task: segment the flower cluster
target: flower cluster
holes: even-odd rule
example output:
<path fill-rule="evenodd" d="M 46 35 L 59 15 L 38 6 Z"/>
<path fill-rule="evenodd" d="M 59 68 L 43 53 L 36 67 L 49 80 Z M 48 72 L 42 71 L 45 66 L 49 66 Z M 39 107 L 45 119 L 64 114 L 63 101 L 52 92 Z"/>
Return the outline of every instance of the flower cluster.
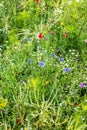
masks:
<path fill-rule="evenodd" d="M 1 109 L 6 108 L 7 104 L 7 100 L 1 97 L 0 100 L 0 109 L 3 110 Z"/>

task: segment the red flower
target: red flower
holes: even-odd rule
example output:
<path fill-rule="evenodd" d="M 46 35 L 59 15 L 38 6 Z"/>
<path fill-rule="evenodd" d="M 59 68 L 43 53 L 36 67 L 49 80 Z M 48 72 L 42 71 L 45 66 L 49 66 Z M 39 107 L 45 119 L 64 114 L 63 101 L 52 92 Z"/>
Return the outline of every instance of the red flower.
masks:
<path fill-rule="evenodd" d="M 41 1 L 39 0 L 35 0 L 37 3 Z"/>
<path fill-rule="evenodd" d="M 19 119 L 17 119 L 17 124 L 20 125 L 21 124 L 21 120 Z"/>
<path fill-rule="evenodd" d="M 77 107 L 77 106 L 80 104 L 76 103 L 73 105 Z"/>
<path fill-rule="evenodd" d="M 68 38 L 68 34 L 66 33 L 62 35 L 66 38 L 67 36 Z"/>
<path fill-rule="evenodd" d="M 44 37 L 43 34 L 39 33 L 41 34 L 38 34 L 38 38 L 40 39 Z"/>

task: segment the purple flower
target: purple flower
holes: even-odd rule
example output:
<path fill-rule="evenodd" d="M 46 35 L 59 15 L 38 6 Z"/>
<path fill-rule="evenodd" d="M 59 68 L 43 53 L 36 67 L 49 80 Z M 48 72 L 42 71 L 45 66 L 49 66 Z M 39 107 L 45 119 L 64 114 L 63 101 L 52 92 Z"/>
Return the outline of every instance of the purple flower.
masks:
<path fill-rule="evenodd" d="M 0 110 L 0 114 L 2 111 L 3 110 Z"/>
<path fill-rule="evenodd" d="M 44 62 L 40 62 L 39 64 L 42 68 L 43 66 L 44 68 L 45 64 Z"/>
<path fill-rule="evenodd" d="M 69 72 L 70 70 L 70 68 L 65 68 L 65 70 L 64 68 L 65 72 Z"/>
<path fill-rule="evenodd" d="M 47 41 L 48 39 L 46 36 L 45 40 Z"/>
<path fill-rule="evenodd" d="M 52 35 L 54 35 L 54 32 L 51 32 Z"/>
<path fill-rule="evenodd" d="M 85 87 L 85 84 L 84 83 L 80 83 L 80 87 L 83 88 Z"/>
<path fill-rule="evenodd" d="M 55 55 L 53 54 L 51 54 L 51 55 L 53 59 Z"/>
<path fill-rule="evenodd" d="M 59 61 L 62 62 L 63 60 L 62 56 L 61 58 L 60 56 Z"/>
<path fill-rule="evenodd" d="M 27 62 L 32 63 L 32 60 L 30 59 L 27 60 L 29 61 Z"/>

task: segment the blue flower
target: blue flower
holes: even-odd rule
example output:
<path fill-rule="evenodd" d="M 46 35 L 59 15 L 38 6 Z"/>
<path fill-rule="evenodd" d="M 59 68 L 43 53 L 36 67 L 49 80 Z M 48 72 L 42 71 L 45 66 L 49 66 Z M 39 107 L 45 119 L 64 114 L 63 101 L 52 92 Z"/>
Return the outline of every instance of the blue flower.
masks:
<path fill-rule="evenodd" d="M 50 55 L 54 58 L 55 55 L 53 54 Z"/>
<path fill-rule="evenodd" d="M 42 68 L 43 66 L 44 68 L 45 64 L 44 62 L 40 62 L 39 64 Z"/>
<path fill-rule="evenodd" d="M 27 62 L 32 63 L 32 60 L 30 59 L 27 60 L 29 61 Z"/>
<path fill-rule="evenodd" d="M 27 41 L 30 42 L 31 40 L 31 38 L 27 38 Z"/>
<path fill-rule="evenodd" d="M 65 70 L 64 68 L 65 72 L 69 72 L 70 70 L 70 68 L 65 68 Z"/>
<path fill-rule="evenodd" d="M 63 60 L 63 58 L 60 57 L 59 60 L 61 63 Z"/>

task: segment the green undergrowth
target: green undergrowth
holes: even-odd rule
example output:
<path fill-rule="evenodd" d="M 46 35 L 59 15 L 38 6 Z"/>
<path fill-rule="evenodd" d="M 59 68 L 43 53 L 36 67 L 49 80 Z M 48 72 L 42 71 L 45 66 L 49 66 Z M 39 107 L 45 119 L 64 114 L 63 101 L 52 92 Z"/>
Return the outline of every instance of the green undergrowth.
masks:
<path fill-rule="evenodd" d="M 12 0 L 5 1 L 1 0 L 0 3 L 0 60 L 0 130 L 87 130 L 87 21 L 87 1 L 81 0 L 57 0 L 59 1 L 54 0 L 50 1 L 42 0 L 16 0 L 10 1 Z"/>

